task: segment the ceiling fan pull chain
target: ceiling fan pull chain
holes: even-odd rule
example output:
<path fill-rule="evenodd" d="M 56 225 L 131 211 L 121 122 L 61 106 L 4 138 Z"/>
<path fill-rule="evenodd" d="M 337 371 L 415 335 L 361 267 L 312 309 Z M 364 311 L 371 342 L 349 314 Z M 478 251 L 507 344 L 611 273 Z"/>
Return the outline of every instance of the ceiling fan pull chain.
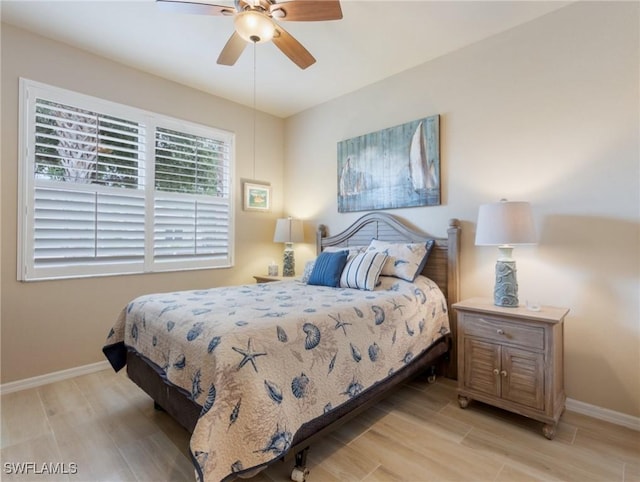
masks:
<path fill-rule="evenodd" d="M 256 179 L 256 88 L 256 56 L 257 42 L 253 42 L 253 179 Z"/>

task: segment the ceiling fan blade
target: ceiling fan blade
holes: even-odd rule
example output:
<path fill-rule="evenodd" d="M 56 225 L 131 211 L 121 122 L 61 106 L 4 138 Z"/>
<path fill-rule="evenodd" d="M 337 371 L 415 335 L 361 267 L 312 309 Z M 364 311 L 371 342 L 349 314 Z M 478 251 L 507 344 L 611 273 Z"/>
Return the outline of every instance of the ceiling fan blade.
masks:
<path fill-rule="evenodd" d="M 302 69 L 305 69 L 316 62 L 315 58 L 310 53 L 306 48 L 291 35 L 278 25 L 277 24 L 273 39 L 273 43 L 291 60 Z"/>
<path fill-rule="evenodd" d="M 247 44 L 238 33 L 234 31 L 234 32 L 225 45 L 217 60 L 218 64 L 231 66 L 234 65 L 244 50 Z"/>
<path fill-rule="evenodd" d="M 186 13 L 207 15 L 220 16 L 229 16 L 235 14 L 236 10 L 232 7 L 212 4 L 199 2 L 194 0 L 190 1 L 178 0 L 156 0 L 158 6 L 165 10 L 180 13 Z"/>
<path fill-rule="evenodd" d="M 296 21 L 313 21 L 336 20 L 342 19 L 343 16 L 339 0 L 292 0 L 275 3 L 270 6 L 270 12 L 277 20 Z"/>

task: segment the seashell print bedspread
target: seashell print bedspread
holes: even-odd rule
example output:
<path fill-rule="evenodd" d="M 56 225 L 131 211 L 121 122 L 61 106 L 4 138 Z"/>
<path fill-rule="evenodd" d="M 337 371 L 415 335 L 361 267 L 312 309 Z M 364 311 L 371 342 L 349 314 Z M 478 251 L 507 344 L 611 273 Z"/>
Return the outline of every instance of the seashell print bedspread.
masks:
<path fill-rule="evenodd" d="M 121 313 L 106 342 L 104 351 L 116 370 L 123 368 L 125 344 L 160 367 L 169 382 L 186 390 L 202 410 L 189 444 L 197 475 L 203 481 L 218 481 L 265 465 L 287 452 L 298 428 L 306 422 L 321 416 L 401 368 L 450 330 L 445 298 L 433 281 L 419 275 L 413 283 L 389 277 L 380 277 L 381 284 L 373 291 L 312 286 L 296 281 L 288 281 L 143 296 L 132 301 Z"/>

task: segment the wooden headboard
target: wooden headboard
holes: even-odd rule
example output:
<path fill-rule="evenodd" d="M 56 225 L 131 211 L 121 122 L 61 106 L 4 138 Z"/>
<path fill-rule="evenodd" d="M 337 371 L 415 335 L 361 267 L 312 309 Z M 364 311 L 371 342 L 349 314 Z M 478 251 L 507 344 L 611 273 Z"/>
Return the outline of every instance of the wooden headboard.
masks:
<path fill-rule="evenodd" d="M 435 239 L 435 244 L 424 267 L 422 274 L 433 280 L 441 289 L 447 300 L 451 329 L 453 340 L 448 376 L 455 378 L 456 370 L 456 312 L 450 306 L 459 300 L 459 268 L 460 246 L 460 222 L 456 219 L 450 219 L 446 238 L 440 238 L 423 233 L 406 225 L 398 218 L 387 213 L 379 212 L 372 212 L 362 216 L 341 233 L 331 236 L 327 236 L 327 228 L 323 225 L 319 225 L 316 236 L 316 246 L 318 254 L 328 246 L 342 247 L 359 246 L 368 246 L 372 238 L 384 241 L 399 243 L 412 242 L 420 242 Z"/>

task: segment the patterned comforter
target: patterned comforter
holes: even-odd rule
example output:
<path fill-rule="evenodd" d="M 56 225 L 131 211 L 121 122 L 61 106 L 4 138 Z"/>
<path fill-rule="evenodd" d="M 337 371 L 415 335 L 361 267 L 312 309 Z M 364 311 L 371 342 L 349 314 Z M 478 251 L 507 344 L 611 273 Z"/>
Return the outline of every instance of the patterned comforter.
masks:
<path fill-rule="evenodd" d="M 217 481 L 262 467 L 287 452 L 296 432 L 302 424 L 321 416 L 385 378 L 408 363 L 450 330 L 445 298 L 433 281 L 421 276 L 412 283 L 384 276 L 375 291 L 310 286 L 297 281 L 290 281 L 141 296 L 124 308 L 108 336 L 104 351 L 117 371 L 124 365 L 124 353 L 128 346 L 159 367 L 167 382 L 186 390 L 202 410 L 189 443 L 198 479 L 206 481 Z"/>

